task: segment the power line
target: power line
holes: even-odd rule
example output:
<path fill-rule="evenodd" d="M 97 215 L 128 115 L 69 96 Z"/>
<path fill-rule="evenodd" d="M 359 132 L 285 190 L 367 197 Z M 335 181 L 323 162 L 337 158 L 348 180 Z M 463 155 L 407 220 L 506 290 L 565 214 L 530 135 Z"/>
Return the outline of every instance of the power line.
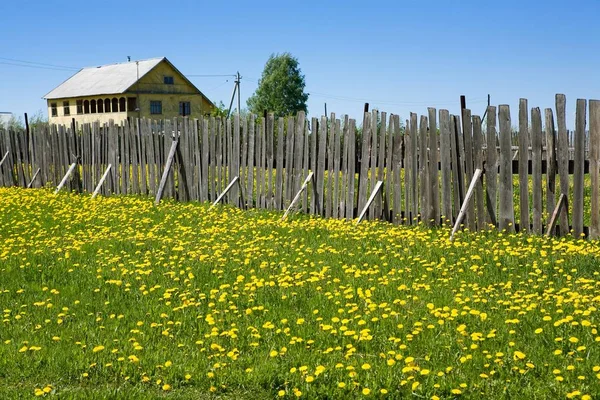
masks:
<path fill-rule="evenodd" d="M 33 61 L 29 61 L 16 59 L 1 57 L 0 56 L 0 60 L 2 60 L 14 62 L 24 64 L 31 64 L 55 68 L 65 69 L 78 70 L 82 68 L 67 66 L 53 64 L 43 63 Z M 21 64 L 10 64 L 13 65 L 19 65 Z M 6 63 L 2 62 L 4 63 L 2 64 L 8 64 Z M 21 65 L 23 66 L 28 66 L 26 65 Z"/>
<path fill-rule="evenodd" d="M 0 64 L 7 65 L 22 67 L 34 68 L 41 69 L 49 70 L 62 71 L 75 71 L 74 69 L 58 68 L 41 66 L 33 65 L 21 64 L 2 61 L 0 61 Z"/>
<path fill-rule="evenodd" d="M 214 87 L 207 89 L 205 89 L 205 91 L 209 91 L 216 90 L 216 89 L 221 87 L 227 83 L 229 82 L 229 80 L 225 80 L 225 81 L 219 84 Z"/>
<path fill-rule="evenodd" d="M 235 74 L 187 74 L 186 77 L 237 77 L 237 75 Z"/>
<path fill-rule="evenodd" d="M 380 100 L 382 101 L 363 98 L 357 98 L 330 94 L 308 90 L 308 94 L 316 97 L 327 98 L 337 100 L 355 102 L 363 103 L 368 102 L 381 105 L 404 106 L 427 106 L 432 104 L 441 105 L 451 105 L 456 103 L 456 100 L 433 101 L 411 102 Z M 485 98 L 468 98 L 470 104 L 477 104 L 486 102 Z M 245 76 L 246 78 L 254 82 L 261 83 L 254 78 Z"/>

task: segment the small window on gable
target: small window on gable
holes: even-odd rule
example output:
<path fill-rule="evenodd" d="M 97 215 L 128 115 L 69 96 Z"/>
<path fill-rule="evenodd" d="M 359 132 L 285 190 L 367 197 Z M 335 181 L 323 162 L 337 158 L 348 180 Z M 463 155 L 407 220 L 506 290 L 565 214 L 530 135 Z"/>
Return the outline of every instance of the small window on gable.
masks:
<path fill-rule="evenodd" d="M 164 76 L 164 84 L 168 84 L 172 85 L 174 84 L 174 80 L 173 76 Z"/>
<path fill-rule="evenodd" d="M 57 107 L 57 103 L 51 103 L 51 113 L 52 117 L 54 117 L 58 116 Z"/>
<path fill-rule="evenodd" d="M 70 114 L 70 106 L 69 101 L 64 101 L 63 104 L 64 115 L 67 116 L 71 115 Z"/>

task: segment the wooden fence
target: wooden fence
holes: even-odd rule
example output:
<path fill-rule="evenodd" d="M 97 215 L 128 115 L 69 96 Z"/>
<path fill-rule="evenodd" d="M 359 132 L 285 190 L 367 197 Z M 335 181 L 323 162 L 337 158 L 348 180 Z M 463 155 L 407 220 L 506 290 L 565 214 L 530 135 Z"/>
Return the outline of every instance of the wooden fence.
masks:
<path fill-rule="evenodd" d="M 214 201 L 230 185 L 225 201 L 238 206 L 284 211 L 302 188 L 297 207 L 303 212 L 334 218 L 355 219 L 365 207 L 374 188 L 380 188 L 366 214 L 371 219 L 379 218 L 398 224 L 442 224 L 454 222 L 464 201 L 466 192 L 477 168 L 485 171 L 474 187 L 474 194 L 466 209 L 465 226 L 472 230 L 484 230 L 493 226 L 510 231 L 519 230 L 539 234 L 546 230 L 558 234 L 573 230 L 574 235 L 588 234 L 595 239 L 600 233 L 600 101 L 589 100 L 589 115 L 586 100 L 577 100 L 575 128 L 571 134 L 566 128 L 566 103 L 564 95 L 556 95 L 556 109 L 528 108 L 527 100 L 521 98 L 518 115 L 518 131 L 513 133 L 510 110 L 507 105 L 487 107 L 485 122 L 465 108 L 460 115 L 452 115 L 446 110 L 427 109 L 427 115 L 412 114 L 403 123 L 398 116 L 376 111 L 365 113 L 361 130 L 353 119 L 321 116 L 308 121 L 302 112 L 296 116 L 276 119 L 272 114 L 259 118 L 220 118 L 124 121 L 120 123 L 44 127 L 25 132 L 0 130 L 0 185 L 30 187 L 56 186 L 70 169 L 74 172 L 65 182 L 65 189 L 92 192 L 104 176 L 106 180 L 99 190 L 100 194 L 130 194 L 172 198 L 182 201 Z M 584 213 L 590 227 L 584 227 Z M 303 185 L 311 172 L 311 180 Z"/>

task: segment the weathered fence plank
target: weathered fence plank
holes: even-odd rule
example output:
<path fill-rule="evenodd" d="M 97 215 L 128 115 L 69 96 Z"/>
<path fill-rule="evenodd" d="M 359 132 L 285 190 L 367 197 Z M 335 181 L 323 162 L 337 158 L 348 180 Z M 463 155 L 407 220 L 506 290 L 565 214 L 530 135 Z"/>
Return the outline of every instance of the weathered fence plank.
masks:
<path fill-rule="evenodd" d="M 574 165 L 573 188 L 572 219 L 573 217 L 573 233 L 574 237 L 579 238 L 583 233 L 583 217 L 584 211 L 583 207 L 584 203 L 584 174 L 585 146 L 586 109 L 587 103 L 585 99 L 577 99 L 575 126 L 575 139 Z"/>
<path fill-rule="evenodd" d="M 569 197 L 570 186 L 569 173 L 569 141 L 568 132 L 566 126 L 566 98 L 564 94 L 557 94 L 555 100 L 558 140 L 556 148 L 557 148 L 557 165 L 560 182 L 560 193 L 565 195 L 568 200 Z M 565 236 L 569 231 L 569 227 L 568 214 L 566 209 L 562 208 L 560 212 L 559 221 L 560 234 Z M 549 215 L 552 211 L 548 211 Z"/>
<path fill-rule="evenodd" d="M 333 192 L 332 201 L 333 205 L 332 214 L 333 218 L 339 218 L 340 214 L 339 189 L 340 167 L 341 153 L 340 155 L 341 145 L 340 139 L 341 133 L 341 122 L 339 119 L 335 119 L 335 124 L 333 152 Z"/>
<path fill-rule="evenodd" d="M 440 156 L 441 178 L 441 185 L 442 189 L 441 204 L 442 204 L 441 215 L 443 218 L 443 223 L 449 222 L 451 224 L 453 220 L 452 209 L 452 204 L 451 157 L 451 148 L 450 125 L 450 116 L 448 110 L 443 109 L 439 110 L 440 132 Z"/>
<path fill-rule="evenodd" d="M 412 136 L 409 119 L 406 119 L 405 124 L 404 138 L 405 152 L 403 161 L 404 179 L 404 205 L 405 215 L 403 223 L 411 224 L 412 204 L 411 196 L 412 192 L 412 180 L 411 176 L 412 156 Z"/>
<path fill-rule="evenodd" d="M 248 167 L 247 186 L 246 195 L 248 204 L 250 207 L 254 206 L 254 192 L 255 169 L 255 145 L 256 141 L 255 136 L 255 116 L 251 114 L 249 123 L 248 146 Z M 214 197 L 214 191 L 212 195 Z M 211 196 L 211 201 L 213 198 Z"/>
<path fill-rule="evenodd" d="M 529 232 L 530 223 L 529 218 L 529 200 L 528 177 L 528 171 L 527 167 L 528 163 L 529 145 L 528 109 L 527 100 L 522 98 L 519 102 L 519 132 L 518 136 L 519 150 L 518 156 L 519 162 L 519 202 L 520 218 L 519 222 L 520 230 L 526 233 Z"/>
<path fill-rule="evenodd" d="M 428 132 L 429 162 L 429 186 L 430 190 L 429 199 L 429 217 L 433 222 L 434 226 L 440 224 L 440 212 L 439 189 L 439 163 L 437 113 L 435 108 L 429 107 L 428 112 L 429 131 Z"/>
<path fill-rule="evenodd" d="M 548 216 L 549 218 L 555 208 L 555 196 L 556 186 L 555 182 L 556 178 L 556 167 L 557 163 L 556 158 L 556 135 L 554 127 L 553 115 L 551 109 L 545 109 L 545 117 L 546 149 L 547 169 L 546 173 L 547 179 L 547 209 Z"/>
<path fill-rule="evenodd" d="M 319 148 L 317 168 L 317 183 L 316 187 L 318 192 L 317 196 L 319 208 L 319 214 L 324 216 L 324 196 L 325 174 L 326 149 L 327 139 L 327 133 L 328 129 L 327 118 L 323 115 L 319 127 L 319 143 L 318 148 Z"/>
<path fill-rule="evenodd" d="M 430 224 L 429 205 L 429 172 L 427 156 L 427 139 L 428 121 L 426 116 L 420 115 L 419 134 L 419 147 L 418 151 L 419 169 L 419 189 L 420 211 L 420 217 L 422 222 L 428 225 Z"/>
<path fill-rule="evenodd" d="M 346 208 L 346 219 L 351 221 L 354 217 L 355 191 L 355 184 L 356 180 L 355 171 L 356 162 L 355 135 L 356 128 L 355 127 L 355 119 L 349 119 L 348 138 L 347 175 L 347 188 L 348 186 L 346 201 L 345 200 Z"/>
<path fill-rule="evenodd" d="M 540 108 L 531 108 L 531 136 L 532 158 L 532 173 L 533 191 L 532 195 L 533 199 L 533 228 L 532 232 L 538 235 L 542 235 L 542 213 L 543 211 L 542 204 L 542 124 Z"/>
<path fill-rule="evenodd" d="M 471 109 L 464 109 L 461 116 L 462 117 L 463 135 L 463 143 L 461 147 L 464 149 L 464 156 L 465 176 L 464 181 L 465 185 L 471 182 L 474 174 L 473 163 L 473 139 L 472 116 Z M 466 224 L 471 231 L 476 231 L 476 219 L 475 202 L 469 202 L 467 206 L 466 219 Z"/>
<path fill-rule="evenodd" d="M 500 127 L 500 168 L 499 191 L 499 216 L 498 221 L 500 230 L 506 230 L 510 232 L 514 232 L 514 217 L 513 194 L 512 169 L 511 140 L 511 123 L 510 110 L 508 105 L 500 105 L 498 118 Z"/>
<path fill-rule="evenodd" d="M 297 114 L 296 121 L 294 150 L 293 159 L 294 157 L 293 166 L 294 175 L 293 184 L 294 184 L 293 188 L 294 196 L 300 189 L 302 184 L 303 179 L 302 175 L 303 171 L 302 162 L 303 164 L 304 146 L 305 122 L 305 113 L 302 111 Z"/>
<path fill-rule="evenodd" d="M 462 203 L 461 194 L 461 182 L 462 177 L 458 147 L 459 142 L 457 130 L 458 124 L 454 115 L 450 115 L 450 144 L 452 177 L 451 175 L 452 185 L 452 190 L 453 204 L 452 215 L 447 217 L 454 223 L 458 214 Z"/>
<path fill-rule="evenodd" d="M 600 100 L 589 100 L 589 134 L 590 138 L 589 147 L 589 162 L 591 193 L 591 207 L 590 230 L 590 238 L 593 239 L 600 237 Z"/>
<path fill-rule="evenodd" d="M 410 186 L 411 192 L 410 196 L 411 206 L 410 224 L 416 224 L 418 216 L 419 210 L 418 187 L 418 153 L 417 122 L 417 114 L 411 112 L 410 117 L 410 123 L 411 145 L 410 153 L 411 157 L 411 165 L 408 167 L 411 169 L 410 176 L 411 181 Z"/>
<path fill-rule="evenodd" d="M 362 140 L 360 164 L 358 196 L 358 209 L 362 210 L 366 201 L 367 192 L 369 164 L 371 125 L 371 114 L 365 111 L 363 119 Z"/>
<path fill-rule="evenodd" d="M 284 118 L 278 118 L 278 131 L 276 143 L 277 150 L 276 151 L 276 186 L 274 203 L 277 210 L 283 209 L 283 177 L 282 175 L 283 171 L 284 149 Z"/>
<path fill-rule="evenodd" d="M 287 120 L 286 141 L 285 152 L 286 150 L 285 165 L 285 196 L 284 207 L 287 208 L 291 202 L 293 198 L 294 193 L 294 187 L 293 180 L 294 176 L 293 171 L 294 144 L 295 126 L 295 122 L 294 117 L 290 116 Z"/>
<path fill-rule="evenodd" d="M 373 190 L 374 186 L 378 180 L 377 174 L 378 150 L 378 131 L 379 111 L 374 109 L 371 113 L 371 141 L 370 148 L 369 167 L 370 165 L 369 172 L 368 187 L 367 191 Z M 373 219 L 376 218 L 375 214 L 377 210 L 376 204 L 375 207 L 369 207 L 369 219 Z"/>
<path fill-rule="evenodd" d="M 380 121 L 378 145 L 378 159 L 377 168 L 376 181 L 383 180 L 382 195 L 375 198 L 375 211 L 374 211 L 376 218 L 382 218 L 383 209 L 383 202 L 387 185 L 391 180 L 386 180 L 384 173 L 386 167 L 385 163 L 386 149 L 386 141 L 387 133 L 386 135 L 387 112 L 380 112 Z M 382 219 L 387 220 L 387 214 Z"/>
<path fill-rule="evenodd" d="M 475 170 L 479 170 L 483 171 L 483 139 L 481 118 L 476 115 L 472 116 L 473 136 L 473 161 Z M 485 218 L 484 193 L 483 188 L 483 175 L 482 173 L 475 186 L 475 201 L 476 206 L 477 228 L 479 230 L 484 230 L 486 225 Z"/>

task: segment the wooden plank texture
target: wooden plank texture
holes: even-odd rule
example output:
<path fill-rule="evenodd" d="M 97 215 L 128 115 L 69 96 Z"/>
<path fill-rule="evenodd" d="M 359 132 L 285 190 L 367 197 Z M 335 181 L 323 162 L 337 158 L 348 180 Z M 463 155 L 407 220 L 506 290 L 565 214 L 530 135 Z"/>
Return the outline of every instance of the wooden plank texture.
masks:
<path fill-rule="evenodd" d="M 356 179 L 355 172 L 356 162 L 355 150 L 356 152 L 355 143 L 355 134 L 356 128 L 354 119 L 349 119 L 348 140 L 347 172 L 347 195 L 345 203 L 346 207 L 346 219 L 351 220 L 354 218 L 355 192 L 355 185 Z"/>
<path fill-rule="evenodd" d="M 552 110 L 548 108 L 545 111 L 545 126 L 546 148 L 546 157 L 547 169 L 546 173 L 547 179 L 547 187 L 546 191 L 547 195 L 547 208 L 548 218 L 552 214 L 555 208 L 556 178 L 556 151 L 555 153 L 556 145 L 556 135 L 554 125 Z"/>
<path fill-rule="evenodd" d="M 358 209 L 362 210 L 366 201 L 368 180 L 369 163 L 371 124 L 371 114 L 365 111 L 363 119 L 362 139 L 360 165 L 358 194 Z"/>
<path fill-rule="evenodd" d="M 519 102 L 519 137 L 518 135 L 519 151 L 518 155 L 519 163 L 519 199 L 520 217 L 519 222 L 521 230 L 526 233 L 529 232 L 530 223 L 529 218 L 529 200 L 528 177 L 528 171 L 526 166 L 528 165 L 529 145 L 528 107 L 527 99 L 521 98 Z"/>
<path fill-rule="evenodd" d="M 593 239 L 600 237 L 600 100 L 589 100 L 589 134 L 590 138 L 589 149 L 590 180 L 591 186 L 591 207 L 590 230 L 590 238 Z"/>
<path fill-rule="evenodd" d="M 401 129 L 400 123 L 400 119 L 398 115 L 393 115 L 393 130 L 390 130 L 390 135 L 393 135 L 392 165 L 394 180 L 393 215 L 392 219 L 394 223 L 398 225 L 402 223 L 402 173 L 404 146 L 404 136 Z"/>
<path fill-rule="evenodd" d="M 479 170 L 483 171 L 483 145 L 482 122 L 480 117 L 476 115 L 472 116 L 473 136 L 473 161 L 475 170 Z M 477 230 L 484 230 L 486 225 L 485 218 L 484 193 L 483 188 L 483 175 L 482 173 L 475 186 L 475 199 L 477 223 Z"/>
<path fill-rule="evenodd" d="M 443 109 L 439 110 L 440 132 L 440 155 L 441 177 L 441 200 L 442 208 L 440 213 L 443 218 L 444 223 L 452 223 L 452 195 L 451 166 L 451 148 L 450 125 L 450 115 L 448 110 Z"/>
<path fill-rule="evenodd" d="M 540 109 L 536 107 L 531 109 L 531 137 L 532 159 L 532 185 L 533 191 L 532 195 L 533 199 L 532 220 L 532 232 L 538 235 L 542 235 L 542 215 L 543 211 L 542 204 L 542 122 Z"/>
<path fill-rule="evenodd" d="M 577 99 L 576 107 L 575 130 L 574 170 L 573 181 L 573 200 L 572 207 L 573 229 L 573 236 L 579 238 L 583 233 L 584 180 L 584 166 L 585 150 L 584 146 L 585 142 L 586 114 L 586 109 L 587 103 L 585 99 Z"/>
<path fill-rule="evenodd" d="M 569 145 L 568 132 L 566 126 L 566 98 L 564 94 L 557 94 L 555 98 L 557 133 L 557 142 L 556 149 L 558 174 L 560 179 L 560 193 L 565 195 L 568 200 L 570 190 L 569 167 Z M 561 208 L 559 219 L 560 234 L 565 236 L 569 231 L 569 225 L 568 214 L 565 208 Z M 549 215 L 552 211 L 548 211 Z"/>
<path fill-rule="evenodd" d="M 428 137 L 429 159 L 429 188 L 430 192 L 429 197 L 429 217 L 433 222 L 434 226 L 440 224 L 439 178 L 439 153 L 437 117 L 437 112 L 435 108 L 429 107 L 428 110 L 428 118 L 429 126 Z"/>
<path fill-rule="evenodd" d="M 275 205 L 275 209 L 279 210 L 283 210 L 283 177 L 284 147 L 284 119 L 280 117 L 277 121 L 278 129 L 277 127 L 276 150 L 276 182 L 274 203 Z"/>
<path fill-rule="evenodd" d="M 511 131 L 511 123 L 510 110 L 508 105 L 500 105 L 498 118 L 500 129 L 500 166 L 499 189 L 499 216 L 498 221 L 500 230 L 506 230 L 510 232 L 514 232 L 514 216 L 513 193 L 512 170 Z"/>

